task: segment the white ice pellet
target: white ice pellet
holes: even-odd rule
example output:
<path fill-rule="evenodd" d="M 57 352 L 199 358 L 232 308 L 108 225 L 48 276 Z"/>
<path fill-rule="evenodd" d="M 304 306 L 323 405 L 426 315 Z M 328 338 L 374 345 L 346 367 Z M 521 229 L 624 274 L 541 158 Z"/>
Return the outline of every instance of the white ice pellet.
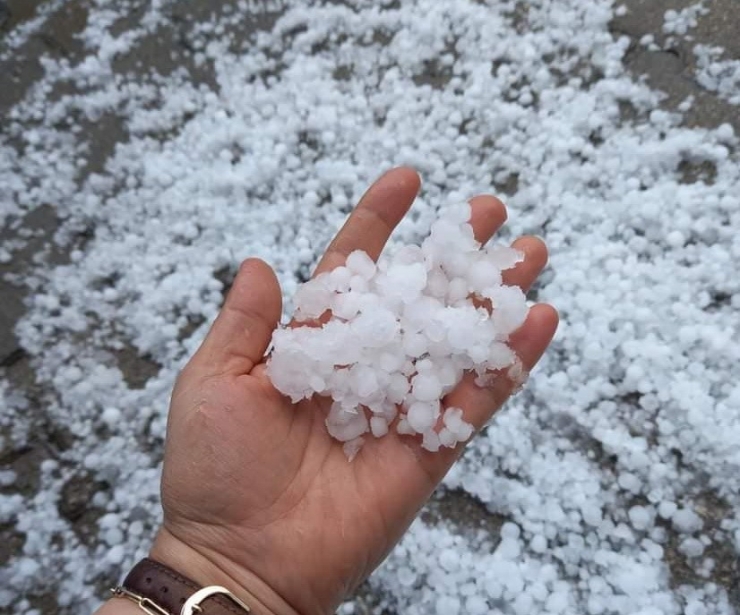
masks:
<path fill-rule="evenodd" d="M 662 518 L 666 519 L 670 519 L 677 510 L 677 506 L 675 502 L 669 501 L 662 501 L 658 507 L 658 513 Z"/>
<path fill-rule="evenodd" d="M 296 310 L 296 319 L 300 321 L 318 318 L 326 309 L 332 296 L 332 292 L 320 282 L 312 285 L 304 285 L 299 288 L 294 297 L 294 303 Z"/>
<path fill-rule="evenodd" d="M 123 560 L 125 556 L 125 550 L 123 546 L 119 544 L 111 547 L 106 553 L 105 558 L 108 562 L 114 565 L 119 565 Z"/>
<path fill-rule="evenodd" d="M 442 393 L 442 384 L 436 376 L 419 373 L 412 379 L 412 393 L 417 400 L 422 401 L 429 401 L 438 400 Z"/>
<path fill-rule="evenodd" d="M 443 421 L 444 425 L 454 433 L 458 430 L 462 422 L 462 417 L 463 413 L 462 409 L 450 407 L 445 410 L 443 417 Z"/>
<path fill-rule="evenodd" d="M 360 399 L 366 399 L 371 397 L 373 393 L 378 387 L 378 379 L 375 372 L 370 366 L 362 365 L 355 365 L 350 371 L 352 378 L 352 387 Z"/>
<path fill-rule="evenodd" d="M 324 390 L 326 386 L 326 382 L 322 377 L 318 375 L 313 375 L 309 381 L 309 385 L 314 392 L 320 393 Z"/>
<path fill-rule="evenodd" d="M 407 414 L 407 419 L 411 427 L 418 433 L 423 433 L 432 428 L 437 420 L 439 412 L 438 403 L 433 403 L 418 401 L 412 404 L 408 409 Z"/>
<path fill-rule="evenodd" d="M 388 387 L 387 394 L 388 400 L 394 403 L 400 403 L 405 399 L 409 389 L 409 383 L 407 378 L 401 373 L 395 373 L 390 375 L 390 381 Z"/>
<path fill-rule="evenodd" d="M 530 547 L 534 553 L 544 553 L 547 549 L 548 543 L 546 537 L 540 534 L 536 534 L 531 540 L 530 543 Z"/>
<path fill-rule="evenodd" d="M 361 309 L 360 294 L 355 292 L 340 294 L 334 294 L 330 300 L 330 306 L 332 314 L 336 317 L 348 320 L 354 318 Z M 316 314 L 315 318 L 326 310 L 325 303 L 317 315 L 317 309 L 309 313 Z M 300 310 L 302 314 L 308 314 L 304 310 Z"/>
<path fill-rule="evenodd" d="M 630 508 L 628 514 L 633 527 L 638 530 L 649 530 L 652 524 L 653 516 L 648 508 L 639 505 Z"/>
<path fill-rule="evenodd" d="M 467 280 L 471 289 L 481 293 L 484 289 L 500 285 L 502 276 L 500 270 L 493 266 L 483 258 L 473 263 L 467 273 Z"/>
<path fill-rule="evenodd" d="M 502 271 L 510 269 L 523 260 L 524 256 L 522 252 L 503 246 L 497 245 L 484 248 L 485 255 L 494 267 Z"/>
<path fill-rule="evenodd" d="M 366 280 L 370 280 L 376 271 L 376 267 L 375 263 L 364 251 L 356 250 L 349 254 L 346 263 L 347 268 L 353 273 L 357 274 Z"/>
<path fill-rule="evenodd" d="M 344 443 L 343 450 L 347 458 L 350 462 L 354 459 L 364 444 L 364 440 L 362 437 L 358 437 Z"/>
<path fill-rule="evenodd" d="M 440 217 L 442 219 L 458 225 L 467 223 L 470 217 L 470 205 L 466 202 L 460 202 L 451 205 L 442 211 Z"/>
<path fill-rule="evenodd" d="M 407 567 L 403 567 L 398 570 L 398 580 L 403 587 L 411 587 L 416 580 L 417 576 L 414 572 Z"/>
<path fill-rule="evenodd" d="M 103 410 L 101 418 L 107 425 L 112 427 L 116 425 L 121 419 L 121 413 L 119 409 L 114 407 L 108 407 Z"/>
<path fill-rule="evenodd" d="M 368 283 L 366 278 L 361 275 L 356 274 L 351 277 L 349 286 L 350 292 L 354 291 L 358 293 L 365 293 L 368 289 Z"/>
<path fill-rule="evenodd" d="M 422 445 L 425 449 L 429 451 L 434 452 L 438 451 L 440 447 L 440 440 L 439 436 L 433 429 L 429 429 L 429 430 L 423 433 Z"/>
<path fill-rule="evenodd" d="M 703 521 L 694 511 L 688 508 L 684 508 L 676 511 L 672 516 L 672 520 L 674 527 L 683 533 L 691 533 L 700 530 L 703 526 Z"/>
<path fill-rule="evenodd" d="M 618 481 L 619 486 L 633 493 L 638 493 L 642 485 L 641 481 L 637 476 L 633 474 L 628 472 L 624 472 L 619 476 Z"/>
<path fill-rule="evenodd" d="M 474 432 L 474 426 L 470 423 L 462 421 L 458 429 L 456 435 L 459 442 L 465 442 L 469 440 Z"/>
<path fill-rule="evenodd" d="M 101 537 L 108 545 L 115 546 L 119 546 L 123 541 L 124 535 L 121 529 L 117 527 L 112 527 L 114 528 L 109 528 L 105 531 L 101 533 Z"/>
<path fill-rule="evenodd" d="M 486 290 L 485 296 L 491 299 L 494 307 L 493 318 L 498 330 L 499 334 L 508 337 L 508 335 L 522 325 L 527 315 L 526 302 L 526 297 L 520 288 L 515 286 L 494 286 Z"/>
<path fill-rule="evenodd" d="M 438 269 L 436 269 L 428 274 L 427 285 L 426 290 L 431 297 L 439 299 L 444 299 L 447 294 L 448 290 L 449 281 L 444 272 Z"/>
<path fill-rule="evenodd" d="M 446 364 L 440 365 L 437 371 L 439 380 L 443 387 L 448 388 L 452 386 L 458 382 L 461 376 L 460 370 L 454 365 L 447 362 Z"/>
<path fill-rule="evenodd" d="M 443 596 L 437 599 L 435 607 L 435 611 L 437 615 L 459 615 L 461 606 L 459 599 L 453 596 Z"/>
<path fill-rule="evenodd" d="M 351 411 L 346 409 L 339 403 L 333 404 L 326 422 L 327 429 L 331 436 L 341 441 L 346 441 L 354 439 L 368 431 L 369 427 L 368 421 L 364 412 L 360 410 Z"/>
<path fill-rule="evenodd" d="M 488 363 L 490 369 L 502 369 L 510 365 L 514 362 L 515 356 L 513 350 L 505 344 L 501 342 L 493 342 L 489 347 L 489 351 L 487 363 Z"/>
<path fill-rule="evenodd" d="M 404 335 L 402 348 L 408 357 L 417 358 L 422 356 L 427 352 L 429 340 L 423 334 L 410 332 Z"/>
<path fill-rule="evenodd" d="M 443 421 L 445 428 L 457 442 L 463 442 L 468 440 L 471 436 L 474 430 L 473 425 L 464 421 L 462 408 L 448 408 L 443 415 Z M 445 436 L 445 441 L 449 440 L 448 436 Z"/>
<path fill-rule="evenodd" d="M 515 523 L 507 522 L 503 524 L 500 532 L 502 538 L 518 539 L 521 534 L 520 528 Z"/>
<path fill-rule="evenodd" d="M 454 572 L 460 568 L 460 555 L 456 550 L 449 548 L 444 548 L 439 555 L 439 563 L 443 569 L 449 573 Z"/>
<path fill-rule="evenodd" d="M 463 277 L 456 277 L 449 282 L 447 293 L 447 299 L 449 303 L 454 303 L 463 299 L 468 296 L 468 283 Z"/>
<path fill-rule="evenodd" d="M 355 251 L 348 256 L 345 265 L 318 276 L 300 287 L 295 295 L 296 321 L 330 317 L 320 326 L 282 328 L 275 332 L 267 371 L 275 387 L 295 402 L 318 393 L 331 396 L 335 401 L 325 422 L 332 437 L 344 442 L 354 441 L 370 430 L 375 437 L 386 435 L 400 411 L 396 431 L 402 435 L 423 435 L 422 446 L 428 450 L 454 446 L 471 438 L 475 427 L 464 420 L 462 409 L 447 409 L 443 426 L 437 424 L 442 398 L 459 383 L 466 369 L 478 373 L 478 382 L 498 377 L 502 370 L 516 386 L 527 376 L 507 342 L 509 335 L 525 321 L 528 309 L 522 290 L 502 284 L 502 271 L 517 265 L 523 254 L 500 245 L 481 250 L 469 224 L 470 206 L 464 202 L 443 213 L 421 246 L 403 246 L 375 264 L 365 252 Z M 351 446 L 353 456 L 360 448 Z"/>
<path fill-rule="evenodd" d="M 438 435 L 441 446 L 449 447 L 451 448 L 455 446 L 458 441 L 456 435 L 450 430 L 446 426 L 439 431 Z"/>
<path fill-rule="evenodd" d="M 679 549 L 687 558 L 693 558 L 700 557 L 704 553 L 705 547 L 701 541 L 693 537 L 689 537 L 680 542 Z"/>
<path fill-rule="evenodd" d="M 465 603 L 465 608 L 464 612 L 470 615 L 485 615 L 490 612 L 486 600 L 480 596 L 475 595 L 468 597 Z"/>
<path fill-rule="evenodd" d="M 402 417 L 398 422 L 396 426 L 397 433 L 401 435 L 412 435 L 418 433 L 411 426 L 408 421 L 406 417 Z"/>
<path fill-rule="evenodd" d="M 388 433 L 388 421 L 384 417 L 374 416 L 370 420 L 370 425 L 371 431 L 374 437 L 378 438 L 384 436 Z"/>

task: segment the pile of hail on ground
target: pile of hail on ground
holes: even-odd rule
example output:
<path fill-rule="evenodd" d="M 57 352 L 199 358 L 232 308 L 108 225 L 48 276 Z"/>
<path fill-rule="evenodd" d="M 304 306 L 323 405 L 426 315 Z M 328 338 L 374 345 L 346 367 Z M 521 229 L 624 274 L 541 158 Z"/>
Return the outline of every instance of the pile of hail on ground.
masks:
<path fill-rule="evenodd" d="M 330 396 L 334 401 L 325 422 L 330 435 L 343 442 L 350 461 L 358 451 L 368 430 L 376 437 L 384 437 L 401 410 L 395 429 L 400 434 L 423 434 L 422 447 L 433 452 L 469 440 L 474 427 L 463 420 L 463 409 L 449 407 L 442 412 L 441 399 L 459 383 L 466 369 L 477 372 L 480 386 L 487 386 L 496 372 L 520 384 L 526 375 L 515 354 L 506 343 L 510 334 L 523 324 L 528 313 L 525 296 L 520 288 L 503 284 L 502 272 L 515 266 L 524 256 L 512 248 L 497 246 L 481 248 L 468 221 L 471 213 L 470 204 L 464 203 L 450 208 L 434 225 L 421 246 L 404 246 L 388 258 L 383 256 L 376 265 L 365 252 L 355 251 L 348 256 L 346 265 L 321 274 L 299 288 L 294 300 L 296 322 L 313 324 L 276 330 L 267 371 L 275 387 L 296 402 L 317 394 Z M 330 315 L 327 321 L 317 322 L 323 315 Z"/>
<path fill-rule="evenodd" d="M 437 213 L 431 204 L 462 200 L 471 194 L 504 190 L 511 217 L 507 232 L 543 234 L 551 252 L 550 269 L 536 291 L 562 313 L 558 337 L 525 391 L 475 440 L 445 481 L 447 498 L 463 492 L 490 511 L 482 540 L 464 518 L 454 523 L 416 523 L 370 585 L 385 606 L 406 613 L 729 614 L 740 538 L 740 402 L 738 333 L 740 234 L 738 139 L 731 126 L 686 127 L 678 114 L 661 109 L 661 95 L 625 71 L 622 61 L 632 42 L 609 26 L 616 9 L 609 0 L 340 2 L 301 1 L 224 3 L 191 20 L 181 13 L 206 3 L 86 2 L 87 18 L 63 55 L 51 49 L 40 61 L 44 74 L 29 89 L 11 88 L 3 95 L 24 97 L 4 115 L 0 135 L 0 217 L 19 234 L 0 248 L 0 260 L 8 260 L 32 233 L 22 220 L 30 210 L 54 208 L 61 224 L 55 239 L 70 256 L 58 265 L 37 254 L 23 282 L 33 291 L 16 333 L 33 369 L 33 389 L 23 391 L 15 368 L 0 386 L 3 459 L 16 459 L 0 479 L 0 533 L 17 551 L 0 569 L 0 607 L 31 614 L 49 602 L 66 612 L 92 609 L 99 573 L 110 581 L 146 549 L 159 519 L 157 483 L 168 396 L 182 362 L 193 352 L 218 308 L 230 266 L 256 255 L 275 265 L 286 297 L 291 295 L 370 181 L 390 165 L 413 164 L 424 177 L 423 193 L 395 235 L 399 244 L 418 244 Z M 45 17 L 3 40 L 0 62 L 38 53 Z M 724 56 L 698 54 L 713 89 L 730 101 L 734 79 Z M 57 1 L 40 4 L 46 16 L 84 3 Z M 41 428 L 52 434 L 48 448 L 33 443 Z M 20 473 L 46 456 L 28 481 Z M 246 39 L 246 24 L 267 28 Z M 254 19 L 249 12 L 257 4 L 269 11 Z"/>

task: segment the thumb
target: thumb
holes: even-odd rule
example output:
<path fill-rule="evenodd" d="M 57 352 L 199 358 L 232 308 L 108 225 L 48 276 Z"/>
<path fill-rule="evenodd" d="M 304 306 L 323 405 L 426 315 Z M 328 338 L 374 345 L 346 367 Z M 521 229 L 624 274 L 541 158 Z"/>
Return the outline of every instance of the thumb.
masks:
<path fill-rule="evenodd" d="M 241 265 L 220 313 L 214 322 L 206 338 L 193 358 L 192 363 L 197 364 L 204 375 L 219 375 L 223 374 L 240 375 L 248 374 L 262 359 L 281 316 L 282 304 L 281 290 L 276 275 L 269 265 L 258 259 L 247 259 Z"/>

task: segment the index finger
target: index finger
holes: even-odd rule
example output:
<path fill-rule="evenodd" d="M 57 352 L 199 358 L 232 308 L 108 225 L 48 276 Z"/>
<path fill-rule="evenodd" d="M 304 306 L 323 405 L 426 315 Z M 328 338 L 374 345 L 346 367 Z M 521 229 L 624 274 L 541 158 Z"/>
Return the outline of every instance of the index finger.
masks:
<path fill-rule="evenodd" d="M 361 250 L 367 253 L 373 260 L 377 260 L 392 232 L 407 212 L 417 195 L 420 185 L 420 178 L 416 171 L 407 167 L 399 167 L 389 171 L 379 178 L 366 192 L 348 219 L 329 246 L 314 272 L 314 276 L 343 265 L 348 255 L 355 250 Z"/>

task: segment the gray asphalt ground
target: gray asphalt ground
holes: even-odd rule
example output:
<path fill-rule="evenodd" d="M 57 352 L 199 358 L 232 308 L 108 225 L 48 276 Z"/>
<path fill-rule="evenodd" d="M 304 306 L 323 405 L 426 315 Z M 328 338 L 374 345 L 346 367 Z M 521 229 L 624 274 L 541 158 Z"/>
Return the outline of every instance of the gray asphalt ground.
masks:
<path fill-rule="evenodd" d="M 613 36 L 629 36 L 633 43 L 625 57 L 625 63 L 635 76 L 643 76 L 651 86 L 665 93 L 664 108 L 673 110 L 690 95 L 695 101 L 683 120 L 687 126 L 715 127 L 728 122 L 740 133 L 740 107 L 731 105 L 698 84 L 692 48 L 695 43 L 724 47 L 727 58 L 740 59 L 740 4 L 735 0 L 708 0 L 705 4 L 711 11 L 698 17 L 698 26 L 692 30 L 693 41 L 688 42 L 680 37 L 671 42 L 662 31 L 663 17 L 668 9 L 679 9 L 695 4 L 695 0 L 627 0 L 628 13 L 611 21 Z M 35 381 L 27 356 L 14 334 L 16 324 L 23 314 L 29 290 L 9 280 L 22 279 L 24 273 L 34 266 L 34 255 L 46 252 L 52 264 L 64 263 L 68 255 L 55 248 L 51 239 L 57 224 L 54 209 L 48 207 L 36 210 L 27 216 L 22 229 L 32 237 L 24 249 L 16 253 L 10 262 L 0 265 L 0 369 L 33 400 Z M 62 56 L 73 62 L 84 53 L 75 36 L 85 25 L 87 4 L 81 0 L 69 0 L 6 62 L 0 61 L 0 131 L 3 118 L 42 74 L 39 58 L 43 55 Z M 470 526 L 495 528 L 499 521 L 481 506 L 463 495 L 448 494 L 425 513 L 430 520 L 441 517 L 457 519 Z M 173 28 L 137 47 L 136 55 L 127 55 L 118 60 L 118 70 L 128 72 L 154 65 L 164 71 L 172 68 L 170 54 L 157 52 L 178 47 L 177 30 Z M 104 121 L 95 127 L 91 140 L 92 148 L 88 173 L 100 170 L 116 143 L 126 138 L 119 125 Z M 0 0 L 0 52 L 7 33 L 33 17 L 38 6 L 45 4 L 44 0 Z M 31 447 L 0 459 L 0 465 L 14 468 L 29 489 L 33 488 L 38 465 L 45 458 L 44 449 Z M 730 551 L 718 555 L 719 562 L 712 579 L 730 591 L 736 605 L 740 607 L 740 573 L 735 556 Z M 152 366 L 132 352 L 123 351 L 120 363 L 131 383 L 146 381 Z M 214 3 L 202 0 L 179 4 L 180 18 L 194 20 L 212 11 Z M 16 537 L 0 525 L 0 565 L 6 562 L 21 545 Z M 66 504 L 71 510 L 85 500 L 81 487 L 65 490 Z M 676 583 L 692 580 L 693 573 L 678 560 L 672 570 Z M 651 33 L 661 50 L 650 51 L 637 43 L 642 37 Z M 210 78 L 207 68 L 190 67 L 195 79 L 208 82 Z M 0 243 L 13 239 L 20 231 L 0 228 Z M 53 601 L 39 601 L 44 613 L 55 612 Z M 255 28 L 270 28 L 270 17 L 255 22 Z M 51 438 L 64 438 L 64 434 L 50 434 Z"/>

